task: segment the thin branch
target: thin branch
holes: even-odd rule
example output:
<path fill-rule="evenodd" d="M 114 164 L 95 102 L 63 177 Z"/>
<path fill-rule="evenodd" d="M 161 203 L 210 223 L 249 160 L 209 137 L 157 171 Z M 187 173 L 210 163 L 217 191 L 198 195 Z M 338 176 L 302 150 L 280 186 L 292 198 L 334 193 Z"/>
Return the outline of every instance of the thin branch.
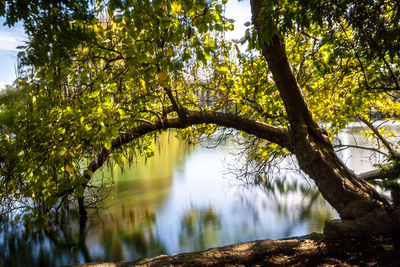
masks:
<path fill-rule="evenodd" d="M 371 147 L 367 147 L 356 145 L 345 145 L 339 144 L 341 145 L 334 145 L 334 148 L 340 148 L 335 152 L 339 152 L 344 150 L 348 148 L 353 148 L 367 150 L 379 153 L 385 156 L 388 156 L 388 154 L 381 151 L 381 150 Z"/>
<path fill-rule="evenodd" d="M 400 89 L 400 85 L 395 74 L 394 73 L 389 63 L 385 57 L 385 55 L 381 50 L 381 48 L 373 38 L 372 35 L 368 31 L 367 36 L 370 42 L 377 52 L 380 59 L 382 60 L 389 72 L 390 76 L 392 79 L 395 85 L 398 90 Z"/>
<path fill-rule="evenodd" d="M 393 155 L 397 155 L 397 153 L 393 148 L 391 144 L 385 139 L 374 125 L 369 121 L 363 117 L 359 115 L 359 119 L 371 129 L 376 137 L 380 140 L 392 156 Z"/>
<path fill-rule="evenodd" d="M 357 60 L 359 63 L 361 70 L 363 74 L 366 87 L 368 88 L 370 87 L 368 82 L 368 78 L 367 78 L 365 69 L 358 52 L 357 51 L 354 44 L 351 40 L 346 32 L 346 30 L 343 25 L 344 24 L 340 23 L 340 27 L 345 35 L 347 39 L 348 44 L 350 45 L 353 50 Z"/>

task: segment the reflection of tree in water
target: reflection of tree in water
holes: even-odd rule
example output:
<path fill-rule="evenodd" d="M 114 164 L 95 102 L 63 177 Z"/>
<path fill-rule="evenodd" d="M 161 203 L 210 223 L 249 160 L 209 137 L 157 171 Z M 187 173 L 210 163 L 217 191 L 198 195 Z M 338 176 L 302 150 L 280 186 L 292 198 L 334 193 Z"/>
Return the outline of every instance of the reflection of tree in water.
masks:
<path fill-rule="evenodd" d="M 210 208 L 200 210 L 196 209 L 193 209 L 186 213 L 181 220 L 181 230 L 179 234 L 179 238 L 180 246 L 186 250 L 190 251 L 203 250 L 215 246 L 220 238 L 221 223 L 220 220 L 215 212 L 212 207 L 208 207 Z"/>
<path fill-rule="evenodd" d="M 79 219 L 70 219 L 67 223 L 60 226 L 58 230 L 48 233 L 44 231 L 29 232 L 21 227 L 17 227 L 4 224 L 0 225 L 0 230 L 2 234 L 0 237 L 0 266 L 61 266 L 69 264 L 74 264 L 92 261 L 111 261 L 124 259 L 129 260 L 133 260 L 142 257 L 147 257 L 154 256 L 165 253 L 164 245 L 157 239 L 153 232 L 155 220 L 154 214 L 148 213 L 146 218 L 138 218 L 140 223 L 132 222 L 136 227 L 131 228 L 123 227 L 118 229 L 118 217 L 110 218 L 103 225 L 104 229 L 94 234 L 93 230 L 98 231 L 98 227 L 92 229 L 90 223 L 90 216 L 87 225 L 79 225 Z M 92 238 L 96 239 L 94 244 Z M 113 232 L 117 228 L 117 233 Z M 106 227 L 111 225 L 114 227 Z"/>
<path fill-rule="evenodd" d="M 310 227 L 309 232 L 322 232 L 326 220 L 334 218 L 333 210 L 327 202 L 323 198 L 315 186 L 307 182 L 307 180 L 301 180 L 298 178 L 284 176 L 274 178 L 273 182 L 266 181 L 263 185 L 267 193 L 271 195 L 271 198 L 275 200 L 276 210 L 278 214 L 289 218 L 292 222 L 296 222 L 296 224 L 289 224 L 284 235 L 289 236 L 296 225 L 307 222 Z"/>
<path fill-rule="evenodd" d="M 150 257 L 165 253 L 165 247 L 154 233 L 156 218 L 155 212 L 147 207 L 141 209 L 135 208 L 131 209 L 127 209 L 121 206 L 119 210 L 114 209 L 112 213 L 106 214 L 100 217 L 92 214 L 92 220 L 89 219 L 85 234 L 86 239 L 85 244 L 89 246 L 92 245 L 100 247 L 99 249 L 92 251 L 91 261 L 118 261 L 122 259 L 127 260 L 134 260 L 143 257 Z"/>
<path fill-rule="evenodd" d="M 104 253 L 97 256 L 110 260 L 132 260 L 137 258 L 154 256 L 165 253 L 165 247 L 158 239 L 155 232 L 156 213 L 165 203 L 166 199 L 170 194 L 174 169 L 180 164 L 184 164 L 184 157 L 187 153 L 185 144 L 173 137 L 175 133 L 171 132 L 161 134 L 154 145 L 157 152 L 154 156 L 148 159 L 138 157 L 132 165 L 122 171 L 118 167 L 114 172 L 115 189 L 102 204 L 100 209 L 90 211 L 89 217 L 94 219 L 89 219 L 88 234 L 98 241 L 104 247 Z"/>
<path fill-rule="evenodd" d="M 56 266 L 100 260 L 132 260 L 142 257 L 155 256 L 166 252 L 165 246 L 158 239 L 154 231 L 156 219 L 155 212 L 164 202 L 170 191 L 174 168 L 184 164 L 184 156 L 189 152 L 185 144 L 173 137 L 174 132 L 162 134 L 154 146 L 158 153 L 148 160 L 137 158 L 138 163 L 133 163 L 131 168 L 127 168 L 122 172 L 117 167 L 113 178 L 116 184 L 114 190 L 108 193 L 105 200 L 99 204 L 104 208 L 94 209 L 88 209 L 88 221 L 80 228 L 78 219 L 67 218 L 65 223 L 52 229 L 52 233 L 26 231 L 25 227 L 12 227 L 8 225 L 0 225 L 0 266 Z M 98 186 L 102 183 L 104 177 L 100 174 L 94 184 Z M 104 175 L 109 175 L 110 170 L 104 169 Z"/>
<path fill-rule="evenodd" d="M 272 178 L 262 178 L 256 183 L 251 184 L 250 182 L 242 183 L 235 185 L 238 193 L 236 196 L 239 200 L 241 205 L 244 205 L 245 209 L 249 211 L 255 224 L 261 220 L 265 220 L 265 217 L 259 214 L 262 209 L 274 210 L 274 213 L 281 218 L 284 218 L 285 224 L 281 226 L 284 230 L 283 236 L 290 236 L 296 233 L 296 227 L 303 224 L 308 226 L 307 232 L 322 232 L 325 220 L 334 218 L 334 212 L 330 205 L 324 200 L 314 185 L 310 183 L 305 179 L 301 179 L 299 172 L 295 172 L 295 175 L 276 175 Z M 257 198 L 254 196 L 266 194 L 266 198 L 261 197 Z M 260 205 L 263 207 L 260 210 Z"/>
<path fill-rule="evenodd" d="M 279 150 L 273 152 L 258 149 L 268 147 L 269 143 L 254 137 L 255 138 L 244 139 L 239 136 L 235 136 L 236 144 L 230 152 L 233 159 L 227 162 L 228 168 L 228 173 L 231 175 L 243 185 L 244 191 L 248 191 L 252 188 L 258 192 L 266 193 L 268 201 L 267 205 L 276 211 L 282 218 L 286 217 L 289 223 L 284 235 L 289 237 L 293 232 L 294 228 L 300 224 L 304 223 L 310 226 L 309 231 L 322 232 L 325 220 L 333 218 L 334 213 L 332 208 L 323 198 L 311 180 L 300 170 L 297 162 L 294 157 L 282 157 L 285 153 Z M 263 219 L 258 214 L 259 210 L 254 205 L 255 200 L 253 195 L 249 195 L 244 193 L 241 200 L 247 207 L 253 211 L 253 216 L 254 220 Z M 260 151 L 264 151 L 263 155 Z"/>
<path fill-rule="evenodd" d="M 97 260 L 107 260 L 112 261 L 124 259 L 125 260 L 133 260 L 142 257 L 150 257 L 165 253 L 165 247 L 158 238 L 154 231 L 156 220 L 155 210 L 151 207 L 132 207 L 126 208 L 123 204 L 118 208 L 114 208 L 109 212 L 104 212 L 100 217 L 95 214 L 91 214 L 93 220 L 89 220 L 88 228 L 86 235 L 90 238 L 89 242 L 95 245 L 100 244 L 102 253 L 96 253 Z"/>
<path fill-rule="evenodd" d="M 53 229 L 48 233 L 44 231 L 30 231 L 20 226 L 19 227 L 2 224 L 0 230 L 0 266 L 62 266 L 68 264 L 82 263 L 92 261 L 98 261 L 133 260 L 142 257 L 147 257 L 154 256 L 165 253 L 165 247 L 158 239 L 153 232 L 154 226 L 156 219 L 154 212 L 149 210 L 143 211 L 137 211 L 135 216 L 132 211 L 128 212 L 121 212 L 120 216 L 113 214 L 100 218 L 92 214 L 93 210 L 89 210 L 89 220 L 80 227 L 79 219 L 75 219 L 69 218 L 67 222 L 60 225 L 57 230 Z"/>
<path fill-rule="evenodd" d="M 59 229 L 55 232 L 48 233 L 43 230 L 39 231 L 30 231 L 20 226 L 15 226 L 5 223 L 0 226 L 1 235 L 0 244 L 0 266 L 58 266 L 91 260 L 88 250 L 85 244 L 83 236 L 80 236 L 79 223 L 75 220 L 59 227 Z"/>

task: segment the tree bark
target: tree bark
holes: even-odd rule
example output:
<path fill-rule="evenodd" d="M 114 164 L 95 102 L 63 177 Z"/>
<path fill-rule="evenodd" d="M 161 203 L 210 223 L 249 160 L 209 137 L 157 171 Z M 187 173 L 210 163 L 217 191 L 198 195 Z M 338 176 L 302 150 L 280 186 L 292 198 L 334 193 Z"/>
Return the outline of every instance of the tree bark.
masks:
<path fill-rule="evenodd" d="M 354 173 L 350 172 L 338 158 L 325 130 L 314 121 L 303 96 L 299 85 L 294 75 L 285 50 L 285 44 L 283 38 L 276 33 L 271 40 L 264 41 L 260 38 L 260 46 L 284 103 L 290 125 L 289 138 L 293 141 L 292 148 L 301 169 L 308 174 L 310 178 L 314 180 L 319 190 L 323 196 L 338 212 L 343 221 L 336 221 L 327 224 L 327 233 L 340 232 L 345 235 L 355 235 L 368 233 L 393 231 L 397 222 L 394 213 L 390 211 L 388 202 L 375 191 L 366 181 L 357 179 Z M 263 1 L 251 0 L 252 19 L 256 29 L 258 36 L 266 36 L 270 35 L 262 17 Z M 376 225 L 377 220 L 382 225 Z M 342 230 L 343 226 L 346 231 Z"/>
<path fill-rule="evenodd" d="M 80 218 L 80 230 L 83 229 L 85 229 L 87 218 L 87 213 L 86 208 L 84 204 L 84 197 L 78 197 L 78 205 Z"/>

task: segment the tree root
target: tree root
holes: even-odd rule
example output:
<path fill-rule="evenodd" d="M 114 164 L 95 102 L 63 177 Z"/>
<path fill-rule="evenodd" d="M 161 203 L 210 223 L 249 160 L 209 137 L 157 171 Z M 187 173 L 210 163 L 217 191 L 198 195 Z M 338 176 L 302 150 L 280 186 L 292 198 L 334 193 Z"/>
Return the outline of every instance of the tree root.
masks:
<path fill-rule="evenodd" d="M 373 210 L 365 216 L 355 219 L 351 220 L 345 219 L 339 219 L 326 221 L 324 231 L 325 236 L 334 238 L 341 237 L 355 237 L 378 236 L 400 236 L 400 226 L 399 222 L 400 216 L 400 209 L 388 211 L 382 208 Z"/>

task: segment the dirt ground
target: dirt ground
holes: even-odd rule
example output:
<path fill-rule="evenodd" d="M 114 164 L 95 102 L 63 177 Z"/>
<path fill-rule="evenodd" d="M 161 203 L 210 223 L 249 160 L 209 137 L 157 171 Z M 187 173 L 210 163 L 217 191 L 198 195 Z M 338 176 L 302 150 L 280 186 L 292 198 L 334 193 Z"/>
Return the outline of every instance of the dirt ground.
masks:
<path fill-rule="evenodd" d="M 79 266 L 81 267 L 93 266 L 99 267 L 158 266 L 385 266 L 400 266 L 400 244 L 397 240 L 380 238 L 368 239 L 326 239 L 320 234 L 314 233 L 303 237 L 279 240 L 262 240 L 243 243 L 196 252 L 184 253 L 176 254 L 171 256 L 163 255 L 152 258 L 145 258 L 132 262 L 102 263 L 90 263 Z"/>

